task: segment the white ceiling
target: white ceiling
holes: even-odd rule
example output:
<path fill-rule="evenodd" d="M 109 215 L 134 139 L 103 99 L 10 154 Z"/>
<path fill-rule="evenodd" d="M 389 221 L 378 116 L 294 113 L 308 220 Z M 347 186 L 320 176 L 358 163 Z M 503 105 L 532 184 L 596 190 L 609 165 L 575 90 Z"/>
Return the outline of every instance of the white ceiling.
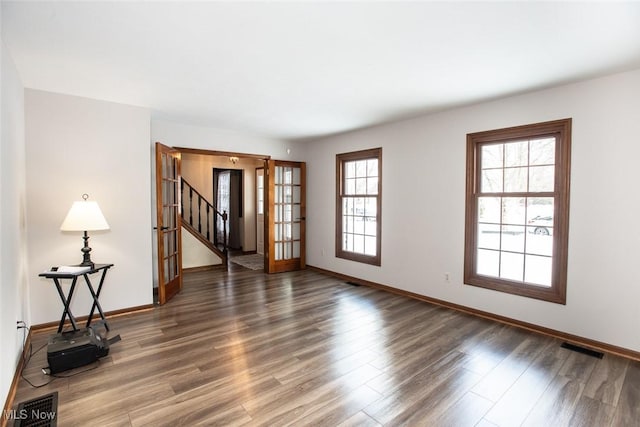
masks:
<path fill-rule="evenodd" d="M 148 107 L 152 109 L 154 117 L 237 130 L 283 139 L 310 139 L 416 115 L 597 76 L 640 67 L 640 2 L 366 2 L 124 2 L 2 1 L 2 35 L 26 87 Z"/>

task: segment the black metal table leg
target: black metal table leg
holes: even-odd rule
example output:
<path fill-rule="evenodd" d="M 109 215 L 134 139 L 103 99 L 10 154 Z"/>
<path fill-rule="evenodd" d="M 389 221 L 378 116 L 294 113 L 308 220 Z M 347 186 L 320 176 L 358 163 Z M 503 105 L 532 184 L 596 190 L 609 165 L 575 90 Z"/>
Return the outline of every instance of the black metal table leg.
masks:
<path fill-rule="evenodd" d="M 65 319 L 68 315 L 68 317 L 74 330 L 78 330 L 75 318 L 71 312 L 70 305 L 77 280 L 77 277 L 73 277 L 71 285 L 68 296 L 66 298 L 65 296 L 58 278 L 53 277 L 54 282 L 62 302 L 63 302 L 64 308 L 61 320 L 60 321 L 57 332 L 59 333 L 63 331 Z"/>
<path fill-rule="evenodd" d="M 104 268 L 102 273 L 100 281 L 96 292 L 94 290 L 87 274 L 84 274 L 85 281 L 93 298 L 93 303 L 87 320 L 86 327 L 89 327 L 92 321 L 95 309 L 97 308 L 100 316 L 107 331 L 110 330 L 106 320 L 105 316 L 101 307 L 99 303 L 99 298 L 108 268 Z"/>

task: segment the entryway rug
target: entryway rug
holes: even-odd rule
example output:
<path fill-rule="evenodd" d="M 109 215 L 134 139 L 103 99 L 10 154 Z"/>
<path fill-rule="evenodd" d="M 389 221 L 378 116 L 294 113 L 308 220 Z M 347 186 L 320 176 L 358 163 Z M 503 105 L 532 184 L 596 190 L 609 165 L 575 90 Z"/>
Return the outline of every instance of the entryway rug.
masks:
<path fill-rule="evenodd" d="M 264 270 L 264 255 L 260 254 L 251 254 L 249 255 L 244 255 L 230 258 L 230 262 L 237 264 L 252 270 Z"/>

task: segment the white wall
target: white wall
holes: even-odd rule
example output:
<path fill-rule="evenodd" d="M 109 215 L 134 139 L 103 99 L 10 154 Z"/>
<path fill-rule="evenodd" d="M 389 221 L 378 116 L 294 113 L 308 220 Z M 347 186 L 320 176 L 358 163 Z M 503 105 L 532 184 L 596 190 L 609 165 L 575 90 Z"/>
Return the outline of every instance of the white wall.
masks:
<path fill-rule="evenodd" d="M 31 291 L 31 310 L 33 324 L 39 324 L 59 320 L 62 310 L 62 305 L 52 282 L 38 277 L 39 273 L 55 265 L 76 264 L 81 261 L 82 238 L 80 233 L 61 232 L 59 228 L 71 204 L 86 193 L 99 204 L 110 226 L 110 231 L 90 232 L 91 257 L 94 262 L 116 264 L 108 273 L 100 300 L 103 310 L 110 311 L 146 305 L 153 303 L 151 245 L 152 218 L 150 194 L 151 184 L 150 141 L 150 114 L 147 109 L 119 104 L 34 90 L 25 90 L 26 130 L 27 222 L 28 230 L 29 284 Z M 81 282 L 77 289 L 72 306 L 74 316 L 87 315 L 91 305 L 89 292 Z"/>
<path fill-rule="evenodd" d="M 221 258 L 216 255 L 211 251 L 189 232 L 183 229 L 181 234 L 182 238 L 182 265 L 183 269 L 218 265 L 222 264 Z"/>
<path fill-rule="evenodd" d="M 28 297 L 26 271 L 25 177 L 24 97 L 24 90 L 11 56 L 0 39 L 1 61 L 0 75 L 1 85 L 1 100 L 0 113 L 1 119 L 0 170 L 0 311 L 0 401 L 4 406 L 22 348 L 23 330 L 17 332 L 16 321 L 21 320 L 30 324 L 26 301 Z"/>
<path fill-rule="evenodd" d="M 153 119 L 151 126 L 151 133 L 152 141 L 156 141 L 168 146 L 233 152 L 251 154 L 267 155 L 275 159 L 296 161 L 300 160 L 300 155 L 296 150 L 296 144 L 249 134 L 209 127 L 191 125 L 178 123 L 170 121 Z M 286 153 L 289 148 L 291 153 Z"/>
<path fill-rule="evenodd" d="M 637 221 L 640 204 L 637 187 L 640 177 L 638 162 L 640 155 L 640 70 L 453 110 L 337 136 L 306 144 L 303 149 L 307 163 L 307 264 L 319 267 L 489 312 L 634 350 L 640 352 L 640 336 L 635 329 L 640 323 L 640 291 L 634 266 L 639 257 L 640 228 Z M 465 181 L 465 146 L 467 133 L 565 118 L 573 117 L 571 193 L 567 305 L 559 305 L 470 286 L 462 286 L 464 243 Z M 383 147 L 382 220 L 382 267 L 375 267 L 334 258 L 335 154 L 373 147 Z M 444 272 L 451 273 L 451 284 L 444 283 Z"/>

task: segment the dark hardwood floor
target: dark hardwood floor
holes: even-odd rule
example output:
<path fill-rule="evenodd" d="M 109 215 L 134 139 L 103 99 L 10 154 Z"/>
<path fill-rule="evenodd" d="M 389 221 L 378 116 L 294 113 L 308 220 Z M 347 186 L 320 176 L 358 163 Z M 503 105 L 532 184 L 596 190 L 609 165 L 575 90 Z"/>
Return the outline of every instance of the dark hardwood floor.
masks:
<path fill-rule="evenodd" d="M 185 274 L 184 291 L 166 305 L 150 311 L 111 319 L 112 333 L 123 337 L 93 371 L 81 372 L 91 366 L 60 374 L 81 373 L 67 378 L 60 378 L 37 390 L 21 380 L 14 404 L 57 390 L 59 394 L 58 426 L 220 425 L 431 426 L 640 426 L 640 363 L 609 355 L 599 359 L 560 347 L 561 341 L 367 287 L 353 286 L 317 272 L 307 271 L 269 275 L 234 266 L 230 272 L 214 271 Z M 46 364 L 46 348 L 34 355 L 23 375 L 35 384 L 51 380 L 39 371 Z M 40 331 L 32 336 L 34 350 L 45 343 L 51 331 Z"/>

